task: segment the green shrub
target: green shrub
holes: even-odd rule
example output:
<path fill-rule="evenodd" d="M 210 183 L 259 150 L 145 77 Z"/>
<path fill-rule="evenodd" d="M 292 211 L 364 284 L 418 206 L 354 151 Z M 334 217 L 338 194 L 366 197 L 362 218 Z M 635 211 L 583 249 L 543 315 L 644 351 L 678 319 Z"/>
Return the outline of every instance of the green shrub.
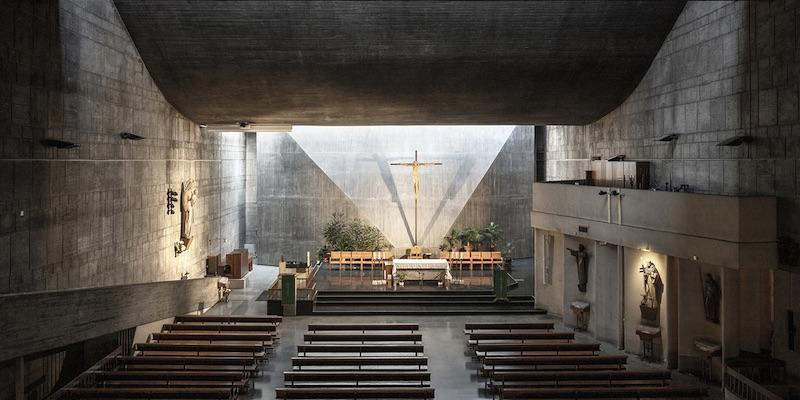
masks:
<path fill-rule="evenodd" d="M 391 246 L 380 231 L 379 229 L 357 218 L 349 220 L 341 213 L 334 213 L 323 229 L 323 235 L 327 244 L 331 249 L 341 251 L 377 251 L 391 248 Z"/>

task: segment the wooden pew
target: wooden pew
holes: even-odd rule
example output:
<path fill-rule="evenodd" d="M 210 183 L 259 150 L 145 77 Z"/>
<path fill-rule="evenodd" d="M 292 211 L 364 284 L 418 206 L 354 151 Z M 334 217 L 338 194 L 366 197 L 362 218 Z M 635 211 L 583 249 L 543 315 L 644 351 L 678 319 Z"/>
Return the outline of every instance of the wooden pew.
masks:
<path fill-rule="evenodd" d="M 522 342 L 529 341 L 569 341 L 574 339 L 574 332 L 516 332 L 496 333 L 490 332 L 488 333 L 469 333 L 469 341 L 470 345 L 475 345 L 480 344 L 481 341 L 496 341 L 501 341 L 505 342 L 512 341 Z"/>
<path fill-rule="evenodd" d="M 356 367 L 361 370 L 365 367 L 392 367 L 394 370 L 401 366 L 416 367 L 419 371 L 428 366 L 428 358 L 421 356 L 410 356 L 406 357 L 292 357 L 292 366 L 302 371 L 304 367 L 335 367 L 339 370 L 346 366 L 351 367 Z"/>
<path fill-rule="evenodd" d="M 519 388 L 538 387 L 591 386 L 619 386 L 628 385 L 667 386 L 672 378 L 669 370 L 637 371 L 615 370 L 616 371 L 530 371 L 496 372 L 492 375 L 490 385 L 494 388 Z"/>
<path fill-rule="evenodd" d="M 64 388 L 63 391 L 67 398 L 74 399 L 134 399 L 138 398 L 149 399 L 230 399 L 234 396 L 229 389 L 219 388 Z"/>
<path fill-rule="evenodd" d="M 494 371 L 529 371 L 552 370 L 568 370 L 623 369 L 627 361 L 627 356 L 621 355 L 600 355 L 596 356 L 533 356 L 511 357 L 486 357 L 483 361 L 483 372 L 490 373 Z"/>
<path fill-rule="evenodd" d="M 505 399 L 611 399 L 633 398 L 637 399 L 646 398 L 654 399 L 661 398 L 700 399 L 707 397 L 707 389 L 698 387 L 673 386 L 659 387 L 619 387 L 613 388 L 603 387 L 581 388 L 534 388 L 524 389 L 518 388 L 501 390 L 501 397 Z"/>
<path fill-rule="evenodd" d="M 160 343 L 180 341 L 181 342 L 192 341 L 212 343 L 221 342 L 254 342 L 259 343 L 263 346 L 272 346 L 272 342 L 273 336 L 269 334 L 253 333 L 219 333 L 215 332 L 209 333 L 175 333 L 168 332 L 164 333 L 155 333 L 151 334 L 151 339 Z"/>
<path fill-rule="evenodd" d="M 309 324 L 308 330 L 315 333 L 319 331 L 359 331 L 363 333 L 367 331 L 409 331 L 414 332 L 419 330 L 419 324 L 413 324 L 401 323 L 399 324 Z"/>
<path fill-rule="evenodd" d="M 488 356 L 491 353 L 517 353 L 521 356 L 527 353 L 555 353 L 556 355 L 565 353 L 575 355 L 575 353 L 589 353 L 595 356 L 600 349 L 599 343 L 562 343 L 544 344 L 522 343 L 492 343 L 488 344 L 479 344 L 474 347 L 476 356 L 480 358 Z"/>
<path fill-rule="evenodd" d="M 412 387 L 348 388 L 294 388 L 276 388 L 276 398 L 281 399 L 434 399 L 434 389 L 429 387 L 421 388 Z"/>
<path fill-rule="evenodd" d="M 417 333 L 412 334 L 406 333 L 400 334 L 396 333 L 390 334 L 326 334 L 304 334 L 304 341 L 309 343 L 318 342 L 358 342 L 362 343 L 369 342 L 411 342 L 416 343 L 422 341 L 422 335 Z"/>
<path fill-rule="evenodd" d="M 284 384 L 296 387 L 320 386 L 324 387 L 341 386 L 367 387 L 384 386 L 398 386 L 401 381 L 404 387 L 410 384 L 421 387 L 429 386 L 431 374 L 426 371 L 286 371 L 284 374 Z M 367 385 L 363 385 L 366 381 Z"/>
<path fill-rule="evenodd" d="M 134 345 L 134 350 L 138 351 L 141 355 L 146 355 L 152 353 L 160 354 L 169 353 L 180 356 L 186 354 L 181 353 L 191 353 L 187 355 L 208 356 L 250 356 L 257 359 L 261 359 L 266 356 L 265 347 L 259 344 L 197 344 L 175 343 L 138 343 Z"/>
<path fill-rule="evenodd" d="M 311 344 L 307 345 L 297 345 L 298 354 L 305 355 L 309 353 L 315 354 L 318 353 L 356 353 L 360 355 L 364 353 L 412 353 L 416 355 L 423 353 L 423 345 L 419 344 L 379 344 L 361 345 L 363 344 L 353 345 L 344 344 L 330 345 Z"/>
<path fill-rule="evenodd" d="M 554 330 L 554 323 L 550 322 L 537 322 L 535 323 L 465 323 L 465 333 L 471 333 L 477 330 L 488 330 L 493 331 L 500 330 L 504 331 L 523 330 Z"/>
<path fill-rule="evenodd" d="M 243 388 L 248 384 L 244 372 L 220 371 L 96 371 L 89 373 L 99 381 L 101 386 L 108 387 L 195 387 L 228 387 L 234 391 Z"/>
<path fill-rule="evenodd" d="M 185 370 L 200 371 L 204 370 L 217 371 L 240 371 L 248 373 L 255 373 L 258 369 L 258 365 L 256 361 L 253 357 L 202 357 L 148 356 L 121 356 L 116 359 L 122 370 Z"/>
<path fill-rule="evenodd" d="M 235 315 L 227 316 L 205 315 L 184 315 L 175 317 L 175 323 L 228 323 L 232 324 L 237 323 L 248 323 L 271 324 L 282 323 L 282 316 L 247 316 Z"/>
<path fill-rule="evenodd" d="M 277 326 L 273 324 L 214 324 L 211 323 L 207 324 L 164 324 L 161 330 L 165 332 L 180 331 L 207 332 L 263 332 L 275 335 L 277 330 Z"/>

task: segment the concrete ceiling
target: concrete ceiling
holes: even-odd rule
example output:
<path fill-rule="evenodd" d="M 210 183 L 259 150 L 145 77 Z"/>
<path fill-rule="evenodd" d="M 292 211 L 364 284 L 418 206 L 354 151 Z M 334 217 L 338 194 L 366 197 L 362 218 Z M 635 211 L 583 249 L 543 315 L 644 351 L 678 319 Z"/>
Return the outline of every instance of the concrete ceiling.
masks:
<path fill-rule="evenodd" d="M 245 121 L 268 124 L 372 125 L 376 124 L 589 124 L 612 110 L 628 96 L 645 73 L 686 1 L 549 1 L 459 2 L 421 1 L 399 2 L 116 0 L 116 6 L 147 67 L 168 100 L 185 115 L 198 123 L 223 123 Z"/>

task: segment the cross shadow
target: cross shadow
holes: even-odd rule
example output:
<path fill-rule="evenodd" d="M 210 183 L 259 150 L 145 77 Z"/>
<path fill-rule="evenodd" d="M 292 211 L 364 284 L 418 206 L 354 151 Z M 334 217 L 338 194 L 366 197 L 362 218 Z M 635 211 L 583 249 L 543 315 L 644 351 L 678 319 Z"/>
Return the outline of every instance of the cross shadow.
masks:
<path fill-rule="evenodd" d="M 455 197 L 459 190 L 465 186 L 466 180 L 475 166 L 475 160 L 468 158 L 458 167 L 458 172 L 450 184 L 445 194 L 439 203 L 436 210 L 423 231 L 420 240 L 421 243 L 425 242 L 432 228 L 438 219 L 448 200 Z"/>
<path fill-rule="evenodd" d="M 402 218 L 410 243 L 414 243 L 413 233 L 410 228 L 410 225 L 402 205 L 398 191 L 391 172 L 389 161 L 384 157 L 374 152 L 373 158 L 376 162 L 380 171 L 380 173 L 385 185 L 391 194 L 391 201 L 396 204 Z"/>

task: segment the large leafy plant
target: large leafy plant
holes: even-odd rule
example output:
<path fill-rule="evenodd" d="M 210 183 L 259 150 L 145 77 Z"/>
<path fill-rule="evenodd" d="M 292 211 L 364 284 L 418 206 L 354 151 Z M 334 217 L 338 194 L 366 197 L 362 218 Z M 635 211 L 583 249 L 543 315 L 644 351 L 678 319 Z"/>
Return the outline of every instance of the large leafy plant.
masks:
<path fill-rule="evenodd" d="M 323 236 L 328 246 L 333 250 L 348 251 L 376 251 L 391 248 L 391 246 L 380 231 L 379 229 L 357 218 L 348 219 L 341 213 L 334 213 L 323 229 Z"/>

